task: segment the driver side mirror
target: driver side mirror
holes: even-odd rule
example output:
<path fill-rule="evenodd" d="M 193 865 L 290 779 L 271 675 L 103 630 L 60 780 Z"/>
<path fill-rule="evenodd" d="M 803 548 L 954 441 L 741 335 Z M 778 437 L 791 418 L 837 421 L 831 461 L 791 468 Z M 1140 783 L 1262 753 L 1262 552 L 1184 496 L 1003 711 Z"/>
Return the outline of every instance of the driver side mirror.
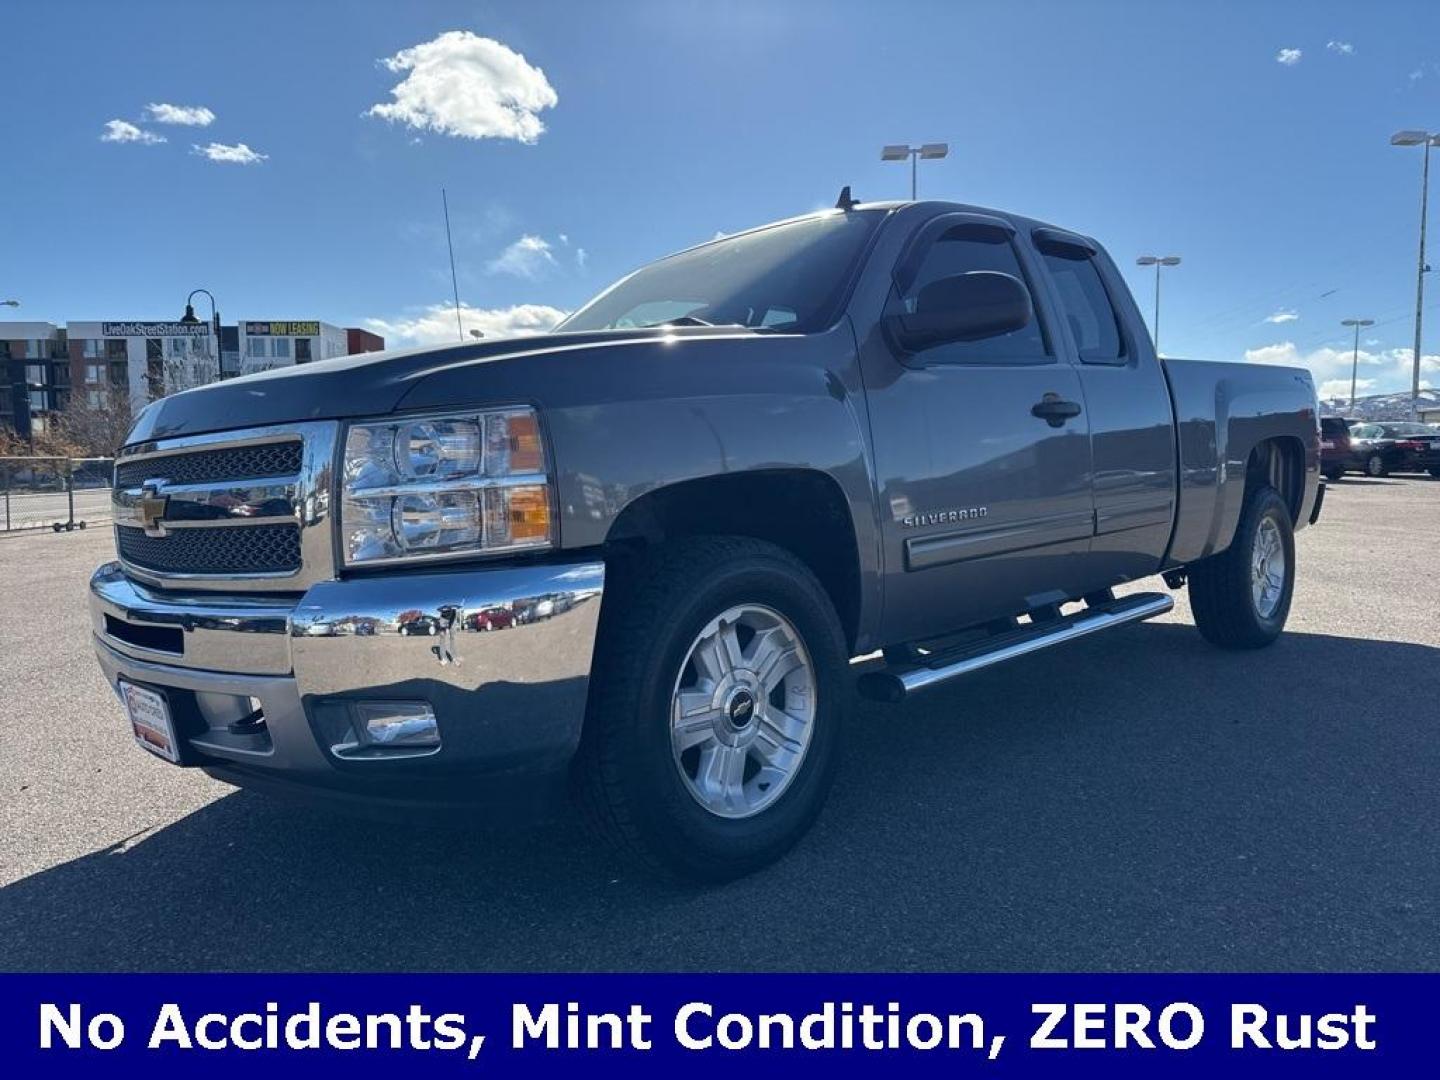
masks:
<path fill-rule="evenodd" d="M 991 271 L 973 271 L 937 279 L 924 286 L 916 296 L 914 311 L 889 316 L 887 325 L 895 341 L 907 351 L 914 352 L 948 343 L 977 341 L 1023 329 L 1034 316 L 1030 293 L 1024 284 L 1012 275 Z"/>

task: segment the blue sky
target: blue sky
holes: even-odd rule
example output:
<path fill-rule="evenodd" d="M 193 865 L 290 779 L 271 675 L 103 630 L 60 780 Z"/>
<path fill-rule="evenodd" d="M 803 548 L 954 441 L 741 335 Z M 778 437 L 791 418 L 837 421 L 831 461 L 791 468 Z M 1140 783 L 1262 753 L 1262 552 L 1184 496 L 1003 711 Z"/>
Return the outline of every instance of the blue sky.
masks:
<path fill-rule="evenodd" d="M 0 215 L 0 292 L 24 302 L 9 318 L 172 318 L 193 286 L 210 287 L 227 318 L 320 318 L 355 326 L 375 319 L 394 344 L 448 334 L 453 324 L 439 192 L 448 188 L 464 316 L 487 331 L 536 328 L 642 262 L 713 235 L 830 204 L 844 182 L 862 198 L 904 197 L 909 169 L 878 161 L 885 141 L 949 141 L 951 158 L 922 168 L 921 193 L 1033 214 L 1097 236 L 1123 265 L 1148 314 L 1152 280 L 1132 263 L 1144 251 L 1184 257 L 1166 279 L 1161 343 L 1169 355 L 1308 361 L 1321 381 L 1349 381 L 1349 341 L 1338 320 L 1356 314 L 1379 324 L 1362 339 L 1362 391 L 1408 387 L 1421 152 L 1387 145 L 1399 127 L 1440 127 L 1440 3 L 1261 3 L 682 3 L 134 3 L 11 0 L 4 17 L 7 61 L 0 120 L 7 160 Z M 1428 354 L 1440 353 L 1440 278 L 1430 289 Z M 1426 379 L 1440 386 L 1440 363 L 1432 358 Z"/>

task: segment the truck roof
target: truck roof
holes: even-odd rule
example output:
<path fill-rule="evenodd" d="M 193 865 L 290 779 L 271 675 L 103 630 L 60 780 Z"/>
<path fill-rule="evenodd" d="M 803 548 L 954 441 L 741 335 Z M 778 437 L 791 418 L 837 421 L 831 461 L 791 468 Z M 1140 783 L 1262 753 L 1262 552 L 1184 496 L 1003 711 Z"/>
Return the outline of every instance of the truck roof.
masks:
<path fill-rule="evenodd" d="M 827 208 L 764 223 L 708 240 L 660 257 L 656 261 L 738 236 L 784 224 L 819 216 L 843 212 L 894 211 L 913 206 L 929 208 L 937 213 L 956 212 L 983 214 L 1009 221 L 1019 230 L 1030 230 L 1039 228 L 1054 229 L 1074 234 L 1094 244 L 1093 238 L 1076 230 L 1002 209 L 946 200 L 925 199 L 921 200 L 897 200 L 857 201 L 850 211 L 842 211 L 837 208 Z"/>

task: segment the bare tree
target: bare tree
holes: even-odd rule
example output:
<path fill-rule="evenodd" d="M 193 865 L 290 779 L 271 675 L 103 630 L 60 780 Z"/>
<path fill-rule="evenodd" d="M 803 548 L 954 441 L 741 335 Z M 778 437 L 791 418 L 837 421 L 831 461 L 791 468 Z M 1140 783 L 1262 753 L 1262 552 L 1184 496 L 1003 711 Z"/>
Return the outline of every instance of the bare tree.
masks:
<path fill-rule="evenodd" d="M 128 386 L 106 385 L 102 387 L 76 388 L 67 408 L 53 417 L 56 434 L 86 455 L 112 457 L 123 443 L 132 425 L 133 415 Z"/>
<path fill-rule="evenodd" d="M 218 361 L 210 357 L 207 349 L 206 353 L 193 353 L 186 357 L 167 356 L 164 367 L 164 384 L 163 393 L 167 395 L 209 384 L 218 380 Z"/>

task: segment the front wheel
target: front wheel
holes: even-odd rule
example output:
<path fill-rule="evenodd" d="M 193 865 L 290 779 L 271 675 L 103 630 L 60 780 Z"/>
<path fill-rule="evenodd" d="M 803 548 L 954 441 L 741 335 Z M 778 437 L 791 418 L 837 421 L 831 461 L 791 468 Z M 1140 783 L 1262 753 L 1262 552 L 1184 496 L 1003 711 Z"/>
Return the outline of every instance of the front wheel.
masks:
<path fill-rule="evenodd" d="M 1323 475 L 1330 481 L 1334 482 L 1340 480 L 1344 475 L 1346 471 L 1342 468 L 1333 468 L 1325 471 Z"/>
<path fill-rule="evenodd" d="M 777 546 L 743 538 L 703 538 L 672 544 L 637 565 L 616 569 L 607 585 L 584 734 L 575 766 L 576 797 L 587 817 L 606 837 L 653 867 L 684 878 L 723 882 L 749 873 L 780 857 L 803 835 L 817 816 L 831 785 L 849 693 L 846 641 L 829 597 L 805 565 Z"/>
<path fill-rule="evenodd" d="M 1295 578 L 1293 523 L 1286 503 L 1272 487 L 1256 488 L 1247 495 L 1234 539 L 1226 550 L 1190 567 L 1189 596 L 1197 628 L 1208 641 L 1224 648 L 1253 649 L 1271 644 L 1283 630 L 1291 604 Z"/>
<path fill-rule="evenodd" d="M 1376 478 L 1383 478 L 1388 476 L 1390 470 L 1382 455 L 1377 452 L 1367 457 L 1365 469 L 1367 475 Z"/>

